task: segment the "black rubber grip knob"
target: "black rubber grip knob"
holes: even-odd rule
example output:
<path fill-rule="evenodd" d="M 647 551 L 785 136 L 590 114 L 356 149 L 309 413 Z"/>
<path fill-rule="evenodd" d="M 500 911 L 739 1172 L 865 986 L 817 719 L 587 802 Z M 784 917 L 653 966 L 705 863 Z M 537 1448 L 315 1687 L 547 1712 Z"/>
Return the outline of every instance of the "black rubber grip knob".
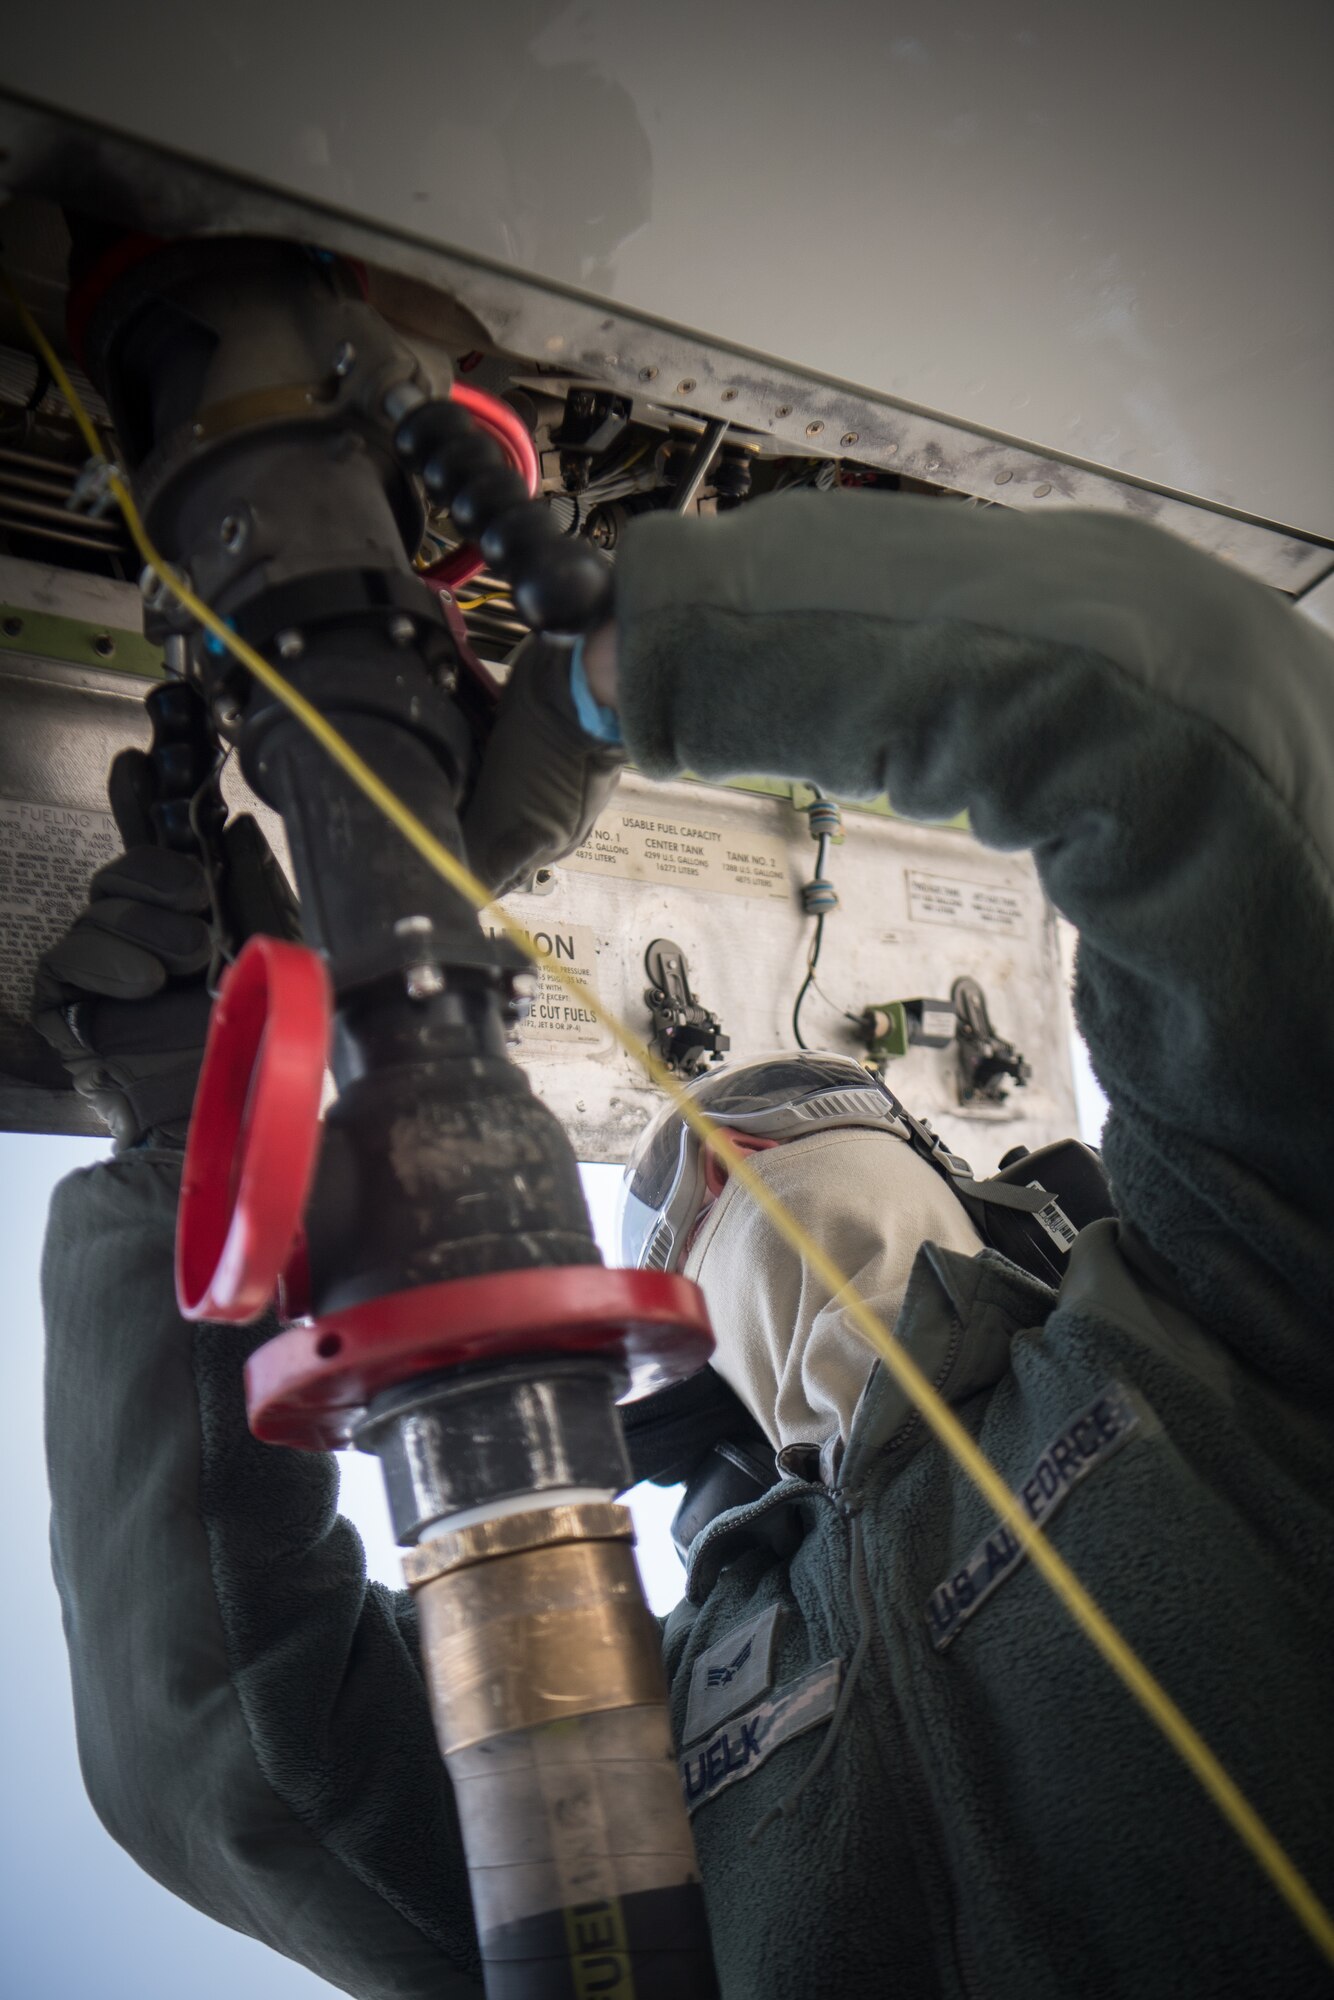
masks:
<path fill-rule="evenodd" d="M 419 404 L 402 419 L 394 434 L 394 448 L 401 460 L 412 469 L 420 468 L 431 456 L 448 453 L 449 448 L 477 434 L 475 422 L 461 407 L 446 399 L 433 399 Z"/>
<path fill-rule="evenodd" d="M 481 551 L 490 567 L 511 578 L 529 569 L 550 550 L 560 547 L 565 539 L 543 503 L 526 501 L 495 516 L 480 538 Z"/>
<path fill-rule="evenodd" d="M 527 484 L 520 475 L 507 467 L 498 469 L 479 473 L 455 493 L 450 509 L 455 525 L 462 534 L 477 538 L 504 512 L 528 502 Z"/>
<path fill-rule="evenodd" d="M 156 780 L 156 796 L 150 812 L 157 840 L 161 846 L 198 856 L 219 835 L 227 813 L 217 783 L 218 752 L 205 705 L 191 685 L 170 678 L 156 685 L 144 699 L 153 730 L 150 757 Z"/>
<path fill-rule="evenodd" d="M 423 465 L 421 475 L 427 491 L 437 502 L 451 509 L 455 496 L 467 485 L 482 475 L 504 469 L 506 462 L 499 446 L 475 430 L 469 436 L 432 455 Z"/>
<path fill-rule="evenodd" d="M 579 634 L 594 630 L 611 616 L 613 599 L 612 573 L 606 562 L 586 546 L 560 539 L 532 565 L 524 565 L 513 584 L 514 602 L 521 617 L 532 629 L 559 634 Z"/>

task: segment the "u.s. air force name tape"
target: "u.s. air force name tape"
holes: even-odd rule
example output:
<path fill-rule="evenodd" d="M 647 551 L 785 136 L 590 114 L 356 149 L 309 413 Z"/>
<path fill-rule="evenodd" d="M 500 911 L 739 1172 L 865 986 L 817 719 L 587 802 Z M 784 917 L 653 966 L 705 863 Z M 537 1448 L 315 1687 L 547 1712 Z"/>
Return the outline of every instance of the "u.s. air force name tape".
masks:
<path fill-rule="evenodd" d="M 1041 1525 L 1060 1508 L 1070 1491 L 1151 1420 L 1147 1407 L 1120 1383 L 1113 1381 L 1088 1405 L 1071 1418 L 1044 1449 L 1027 1478 L 1015 1493 L 1031 1521 Z M 940 1583 L 927 1602 L 926 1616 L 934 1649 L 942 1651 L 1024 1559 L 1025 1551 L 1012 1530 L 1001 1522 L 976 1546 L 956 1572 Z"/>
<path fill-rule="evenodd" d="M 682 1787 L 689 1813 L 738 1780 L 753 1775 L 781 1745 L 830 1718 L 835 1708 L 841 1679 L 841 1661 L 832 1659 L 796 1681 L 790 1682 L 745 1713 L 734 1717 L 679 1759 Z"/>

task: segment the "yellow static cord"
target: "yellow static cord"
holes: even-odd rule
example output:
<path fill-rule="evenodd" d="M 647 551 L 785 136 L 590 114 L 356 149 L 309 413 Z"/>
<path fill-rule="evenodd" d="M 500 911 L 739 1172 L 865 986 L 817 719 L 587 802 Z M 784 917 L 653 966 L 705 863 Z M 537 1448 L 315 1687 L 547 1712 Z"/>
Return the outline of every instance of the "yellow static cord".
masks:
<path fill-rule="evenodd" d="M 483 883 L 404 805 L 327 719 L 181 580 L 154 549 L 124 479 L 109 465 L 107 478 L 140 555 L 198 622 L 213 635 L 305 726 L 337 764 L 435 871 L 480 912 L 486 910 L 527 957 L 591 1013 L 674 1104 L 690 1127 L 706 1142 L 851 1318 L 940 1443 L 1011 1530 L 1069 1615 L 1124 1687 L 1171 1744 L 1328 1962 L 1334 1966 L 1334 1919 L 1206 1742 L 1086 1589 L 921 1370 L 829 1256 L 771 1191 L 747 1159 L 697 1107 L 663 1064 L 568 970 L 541 954 L 523 927 L 497 904 Z M 108 464 L 96 433 L 58 358 L 5 273 L 3 279 L 28 334 L 38 348 L 94 456 Z"/>

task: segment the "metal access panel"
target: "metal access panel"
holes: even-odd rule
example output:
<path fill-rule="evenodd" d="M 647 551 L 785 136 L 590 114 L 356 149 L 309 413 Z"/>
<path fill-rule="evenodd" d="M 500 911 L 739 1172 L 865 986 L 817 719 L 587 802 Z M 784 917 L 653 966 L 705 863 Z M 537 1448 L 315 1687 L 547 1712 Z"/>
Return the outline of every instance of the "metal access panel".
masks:
<path fill-rule="evenodd" d="M 928 827 L 853 808 L 826 865 L 842 904 L 827 921 L 817 991 L 808 995 L 801 1023 L 810 1044 L 861 1053 L 845 1015 L 892 999 L 948 998 L 955 978 L 970 974 L 983 986 L 996 1030 L 1026 1055 L 1034 1076 L 1000 1107 L 962 1108 L 954 1049 L 914 1048 L 890 1070 L 891 1085 L 981 1169 L 1017 1142 L 1033 1147 L 1074 1130 L 1066 990 L 1054 920 L 1028 855 L 997 855 L 956 827 Z M 799 891 L 814 873 L 815 847 L 791 793 L 648 781 L 629 771 L 586 846 L 506 904 L 551 960 L 576 973 L 614 1013 L 646 1038 L 652 1031 L 643 958 L 652 941 L 667 936 L 685 952 L 697 998 L 719 1017 L 735 1059 L 795 1045 L 790 1021 L 812 934 Z M 125 584 L 0 558 L 0 1126 L 13 1130 L 95 1130 L 56 1060 L 26 1022 L 36 959 L 81 906 L 91 874 L 118 846 L 104 787 L 116 751 L 149 740 L 142 700 L 156 663 L 140 634 L 139 593 Z M 624 1161 L 661 1097 L 596 1019 L 547 975 L 512 1049 L 586 1160 Z M 277 852 L 285 853 L 281 826 L 229 768 L 223 786 L 234 809 L 257 811 Z"/>
<path fill-rule="evenodd" d="M 845 1016 L 891 999 L 948 998 L 955 979 L 968 974 L 982 984 L 996 1029 L 1031 1061 L 1034 1078 L 998 1106 L 962 1107 L 955 1048 L 913 1048 L 889 1069 L 889 1084 L 981 1169 L 1017 1143 L 1033 1147 L 1075 1131 L 1068 1006 L 1055 922 L 1029 855 L 999 855 L 959 828 L 925 826 L 853 808 L 826 865 L 841 906 L 826 922 L 818 991 L 808 994 L 802 1014 L 803 1037 L 814 1047 L 865 1054 Z M 799 889 L 813 874 L 814 853 L 804 813 L 789 798 L 691 783 L 653 784 L 630 771 L 587 845 L 554 870 L 542 891 L 509 897 L 507 905 L 547 954 L 576 971 L 605 1005 L 647 1037 L 651 1029 L 644 961 L 647 946 L 665 935 L 683 949 L 696 998 L 718 1016 L 732 1043 L 728 1061 L 795 1046 L 791 1019 L 811 940 L 812 920 L 803 913 Z M 604 1029 L 548 976 L 514 1050 L 586 1159 L 623 1161 L 662 1099 Z"/>

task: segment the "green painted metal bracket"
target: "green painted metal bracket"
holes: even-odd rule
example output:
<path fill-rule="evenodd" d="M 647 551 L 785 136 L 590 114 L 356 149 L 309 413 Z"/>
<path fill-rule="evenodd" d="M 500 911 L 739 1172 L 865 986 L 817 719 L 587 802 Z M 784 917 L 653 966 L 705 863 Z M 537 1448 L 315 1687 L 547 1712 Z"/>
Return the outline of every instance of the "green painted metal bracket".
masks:
<path fill-rule="evenodd" d="M 908 1053 L 911 1037 L 905 1004 L 900 1000 L 869 1005 L 864 1012 L 871 1028 L 866 1045 L 870 1055 L 880 1061 L 904 1057 Z M 884 1026 L 882 1031 L 874 1032 L 879 1025 L 876 1016 L 883 1018 Z"/>
<path fill-rule="evenodd" d="M 64 616 L 0 603 L 0 652 L 21 653 L 46 659 L 120 672 L 139 678 L 161 678 L 164 673 L 161 650 L 151 644 L 139 633 L 111 626 L 91 624 Z"/>

